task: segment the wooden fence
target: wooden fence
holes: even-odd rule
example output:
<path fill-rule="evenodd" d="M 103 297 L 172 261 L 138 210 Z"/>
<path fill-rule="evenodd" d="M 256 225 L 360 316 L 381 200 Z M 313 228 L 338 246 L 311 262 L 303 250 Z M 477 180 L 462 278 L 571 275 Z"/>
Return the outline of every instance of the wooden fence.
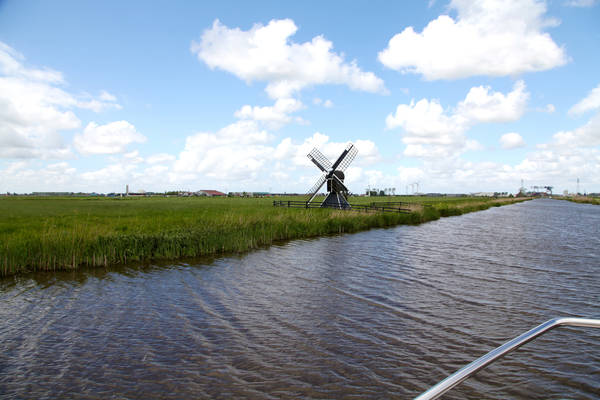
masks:
<path fill-rule="evenodd" d="M 413 211 L 408 207 L 411 203 L 395 202 L 389 202 L 380 204 L 376 203 L 366 204 L 350 204 L 350 208 L 343 209 L 341 210 L 354 211 L 377 212 L 409 213 Z M 275 200 L 272 205 L 278 207 L 301 208 L 321 208 L 321 204 L 317 202 L 300 201 L 282 200 Z"/>

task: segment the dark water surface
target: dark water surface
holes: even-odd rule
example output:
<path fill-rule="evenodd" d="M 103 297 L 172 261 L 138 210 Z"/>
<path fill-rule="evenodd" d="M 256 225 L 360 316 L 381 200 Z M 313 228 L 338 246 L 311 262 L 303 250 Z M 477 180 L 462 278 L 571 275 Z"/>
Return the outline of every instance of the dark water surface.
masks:
<path fill-rule="evenodd" d="M 0 281 L 0 398 L 142 399 L 151 398 L 411 398 L 480 355 L 540 323 L 557 316 L 600 317 L 600 207 L 549 200 L 537 200 L 428 223 L 311 240 L 299 240 L 242 256 L 221 258 L 198 265 L 175 265 L 36 275 Z M 558 328 L 467 380 L 444 397 L 451 399 L 600 398 L 600 331 L 588 328 Z"/>

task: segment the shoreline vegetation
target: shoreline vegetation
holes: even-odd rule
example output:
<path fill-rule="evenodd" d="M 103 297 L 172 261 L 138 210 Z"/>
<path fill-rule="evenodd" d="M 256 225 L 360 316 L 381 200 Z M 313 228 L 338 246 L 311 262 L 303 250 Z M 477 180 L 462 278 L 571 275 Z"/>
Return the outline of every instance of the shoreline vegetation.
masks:
<path fill-rule="evenodd" d="M 411 213 L 371 213 L 325 209 L 306 209 L 273 207 L 273 198 L 172 198 L 161 197 L 127 198 L 5 197 L 0 200 L 0 277 L 38 271 L 72 270 L 84 267 L 103 267 L 134 262 L 164 261 L 232 253 L 240 253 L 282 241 L 358 231 L 407 224 L 414 225 L 447 217 L 524 201 L 530 198 L 482 198 L 478 197 L 444 198 L 405 196 L 383 197 L 352 197 L 350 202 L 356 204 L 369 204 L 374 201 L 399 201 L 411 203 Z M 298 197 L 278 197 L 277 200 L 299 200 Z"/>
<path fill-rule="evenodd" d="M 600 198 L 596 197 L 580 196 L 575 196 L 571 197 L 565 197 L 562 199 L 577 203 L 586 204 L 600 205 Z"/>

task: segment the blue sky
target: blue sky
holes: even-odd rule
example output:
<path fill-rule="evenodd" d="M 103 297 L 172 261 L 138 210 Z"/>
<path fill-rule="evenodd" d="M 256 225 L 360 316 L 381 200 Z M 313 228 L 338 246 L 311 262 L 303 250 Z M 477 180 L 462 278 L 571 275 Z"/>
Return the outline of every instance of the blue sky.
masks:
<path fill-rule="evenodd" d="M 306 192 L 320 174 L 305 156 L 315 146 L 333 160 L 351 140 L 360 151 L 345 175 L 352 192 L 363 192 L 367 186 L 405 191 L 416 181 L 423 192 L 517 191 L 522 178 L 527 186 L 552 184 L 557 192 L 576 190 L 579 177 L 581 191 L 600 192 L 600 6 L 596 0 L 520 1 L 324 2 L 149 2 L 13 1 L 0 1 L 0 192 L 63 191 L 123 191 L 127 183 L 134 191 L 195 190 Z"/>

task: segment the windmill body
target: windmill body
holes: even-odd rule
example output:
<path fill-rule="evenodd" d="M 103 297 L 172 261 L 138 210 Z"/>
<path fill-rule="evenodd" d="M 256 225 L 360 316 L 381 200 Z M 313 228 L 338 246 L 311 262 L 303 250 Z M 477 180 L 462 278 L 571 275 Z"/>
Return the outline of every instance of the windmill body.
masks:
<path fill-rule="evenodd" d="M 317 195 L 322 186 L 326 184 L 328 194 L 325 199 L 321 204 L 322 207 L 345 209 L 352 208 L 346 199 L 349 193 L 348 189 L 344 184 L 345 170 L 353 160 L 357 152 L 356 148 L 351 142 L 333 164 L 315 147 L 307 156 L 323 173 L 308 193 L 309 196 L 308 203 L 311 203 Z"/>

